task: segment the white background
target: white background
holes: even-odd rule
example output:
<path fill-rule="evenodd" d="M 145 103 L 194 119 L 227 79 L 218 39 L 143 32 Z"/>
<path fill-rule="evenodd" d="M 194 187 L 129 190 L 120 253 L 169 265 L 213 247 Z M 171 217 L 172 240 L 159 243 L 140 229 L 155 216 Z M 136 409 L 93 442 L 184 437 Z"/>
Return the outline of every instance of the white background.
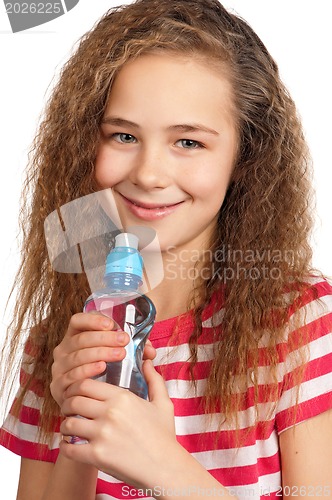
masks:
<path fill-rule="evenodd" d="M 1 166 L 0 199 L 1 232 L 0 241 L 0 346 L 4 338 L 9 315 L 5 313 L 5 304 L 15 272 L 19 263 L 16 239 L 19 195 L 21 190 L 22 174 L 27 158 L 27 152 L 35 131 L 37 122 L 53 77 L 67 58 L 74 43 L 109 8 L 124 2 L 112 0 L 80 0 L 79 4 L 66 15 L 44 25 L 21 33 L 12 34 L 2 1 L 0 7 L 0 54 Z M 298 106 L 315 163 L 315 185 L 317 193 L 317 220 L 314 242 L 314 264 L 328 275 L 332 275 L 332 263 L 330 257 L 332 242 L 332 230 L 330 199 L 330 185 L 332 180 L 330 152 L 332 138 L 330 120 L 332 115 L 331 96 L 332 83 L 331 60 L 331 38 L 330 22 L 332 11 L 330 0 L 318 0 L 314 3 L 308 0 L 225 0 L 224 5 L 236 11 L 251 24 L 277 61 L 283 78 Z M 0 499 L 15 500 L 20 458 L 0 447 Z"/>

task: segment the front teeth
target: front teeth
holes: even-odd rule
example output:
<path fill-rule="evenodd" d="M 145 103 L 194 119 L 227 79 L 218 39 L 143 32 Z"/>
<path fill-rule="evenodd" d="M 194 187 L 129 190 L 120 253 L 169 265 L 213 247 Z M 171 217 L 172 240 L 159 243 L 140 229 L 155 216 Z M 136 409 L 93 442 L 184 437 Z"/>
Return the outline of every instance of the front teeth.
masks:
<path fill-rule="evenodd" d="M 139 205 L 134 202 L 131 203 L 138 207 L 150 210 L 163 209 L 168 207 L 166 206 L 147 208 L 149 207 L 143 207 Z"/>

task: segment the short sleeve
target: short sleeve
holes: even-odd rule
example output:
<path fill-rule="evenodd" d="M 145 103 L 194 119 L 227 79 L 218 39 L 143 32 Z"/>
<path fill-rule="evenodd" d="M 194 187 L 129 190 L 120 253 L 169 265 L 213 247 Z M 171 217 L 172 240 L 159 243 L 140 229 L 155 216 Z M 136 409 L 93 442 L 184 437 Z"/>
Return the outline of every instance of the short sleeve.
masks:
<path fill-rule="evenodd" d="M 33 379 L 24 397 L 22 406 L 17 417 L 14 414 L 13 407 L 22 389 L 26 384 L 33 367 L 33 352 L 30 340 L 26 342 L 20 370 L 20 385 L 12 406 L 0 430 L 0 444 L 9 450 L 23 458 L 52 462 L 56 461 L 59 452 L 60 432 L 59 434 L 60 418 L 55 423 L 55 432 L 51 446 L 41 442 L 39 434 L 39 423 L 40 413 L 43 402 L 43 388 L 40 381 Z"/>
<path fill-rule="evenodd" d="M 276 411 L 275 421 L 277 432 L 280 433 L 295 424 L 300 423 L 332 408 L 332 285 L 325 279 L 311 278 L 311 286 L 299 300 L 289 320 L 288 331 L 288 341 L 291 346 L 281 364 L 281 392 Z M 298 385 L 297 381 L 300 368 L 303 363 L 300 353 L 306 353 L 306 360 L 304 365 L 298 393 L 298 405 L 295 405 Z M 300 316 L 302 326 L 296 330 L 292 330 L 292 324 L 295 314 Z"/>

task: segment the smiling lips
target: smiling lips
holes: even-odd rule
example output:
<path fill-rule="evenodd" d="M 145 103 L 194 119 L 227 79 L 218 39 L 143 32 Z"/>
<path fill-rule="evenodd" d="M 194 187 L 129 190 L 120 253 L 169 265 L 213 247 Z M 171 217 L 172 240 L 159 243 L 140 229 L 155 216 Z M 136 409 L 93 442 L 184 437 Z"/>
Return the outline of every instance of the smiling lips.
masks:
<path fill-rule="evenodd" d="M 124 200 L 125 204 L 132 213 L 137 217 L 141 219 L 147 220 L 156 220 L 167 216 L 174 212 L 183 202 L 183 201 L 172 204 L 166 204 L 160 205 L 142 202 L 134 200 L 130 200 L 121 194 L 121 198 Z"/>

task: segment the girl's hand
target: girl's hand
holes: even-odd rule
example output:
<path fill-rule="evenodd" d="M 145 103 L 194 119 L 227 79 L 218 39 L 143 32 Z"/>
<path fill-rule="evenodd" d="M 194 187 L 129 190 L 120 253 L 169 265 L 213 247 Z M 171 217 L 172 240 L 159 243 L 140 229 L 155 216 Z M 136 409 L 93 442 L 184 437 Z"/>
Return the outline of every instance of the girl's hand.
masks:
<path fill-rule="evenodd" d="M 106 368 L 106 362 L 118 361 L 123 360 L 126 354 L 125 347 L 129 341 L 129 336 L 126 332 L 112 331 L 114 324 L 112 320 L 101 314 L 91 313 L 79 313 L 72 316 L 66 333 L 61 343 L 55 348 L 53 353 L 54 361 L 52 367 L 52 381 L 50 385 L 51 394 L 61 408 L 64 401 L 64 393 L 72 384 L 97 375 L 102 373 Z M 153 359 L 156 355 L 155 350 L 148 341 L 144 353 L 145 358 Z"/>
<path fill-rule="evenodd" d="M 142 366 L 149 389 L 149 401 L 144 400 L 127 390 L 95 380 L 84 380 L 71 385 L 65 393 L 65 401 L 62 406 L 63 413 L 68 416 L 61 425 L 60 431 L 65 436 L 77 435 L 88 440 L 88 444 L 75 445 L 63 440 L 60 444 L 60 451 L 67 458 L 90 464 L 110 475 L 137 488 L 147 488 L 161 483 L 167 463 L 184 451 L 176 439 L 174 421 L 173 405 L 168 395 L 163 379 L 155 370 L 151 361 L 145 361 Z M 73 416 L 78 414 L 87 418 L 83 420 Z"/>

